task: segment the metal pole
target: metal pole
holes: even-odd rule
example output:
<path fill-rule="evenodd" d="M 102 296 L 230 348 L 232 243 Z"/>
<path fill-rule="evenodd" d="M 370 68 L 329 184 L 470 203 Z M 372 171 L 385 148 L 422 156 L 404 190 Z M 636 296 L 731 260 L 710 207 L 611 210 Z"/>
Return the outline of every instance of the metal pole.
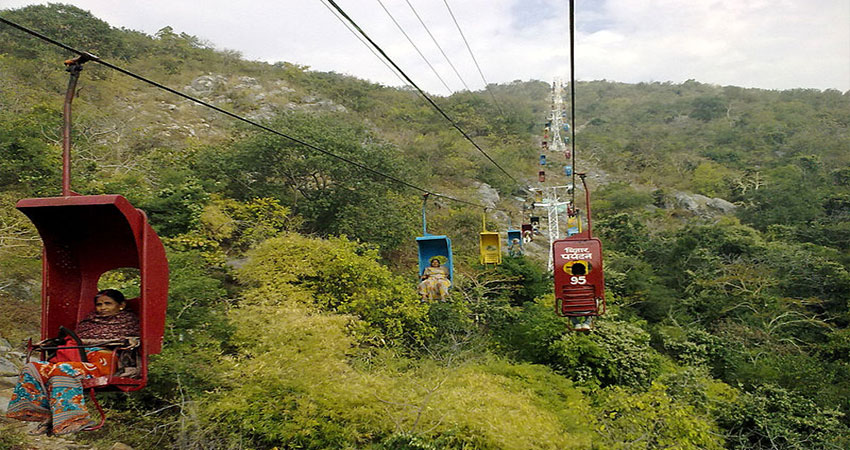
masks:
<path fill-rule="evenodd" d="M 587 176 L 583 173 L 579 174 L 579 175 L 583 184 L 586 196 L 587 232 L 588 238 L 592 238 L 592 228 L 591 226 L 592 222 L 591 217 L 591 212 L 590 193 L 586 185 L 585 176 Z"/>
<path fill-rule="evenodd" d="M 71 175 L 71 159 L 70 155 L 71 147 L 71 104 L 76 91 L 76 86 L 80 71 L 82 70 L 82 65 L 77 59 L 65 61 L 67 66 L 66 70 L 70 73 L 70 77 L 64 103 L 63 114 L 64 118 L 63 137 L 63 162 L 62 185 L 62 196 L 71 196 L 71 191 L 70 181 Z"/>
<path fill-rule="evenodd" d="M 427 194 L 423 194 L 422 215 L 423 232 L 423 236 L 428 236 L 427 230 L 426 213 L 426 203 L 429 196 L 428 192 Z"/>

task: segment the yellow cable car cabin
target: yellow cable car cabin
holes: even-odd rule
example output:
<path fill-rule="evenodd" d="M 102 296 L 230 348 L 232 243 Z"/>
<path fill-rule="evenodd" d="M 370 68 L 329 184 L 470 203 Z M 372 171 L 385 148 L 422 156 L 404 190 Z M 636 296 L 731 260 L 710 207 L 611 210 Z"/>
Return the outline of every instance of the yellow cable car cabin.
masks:
<path fill-rule="evenodd" d="M 498 231 L 486 231 L 486 217 L 482 216 L 482 225 L 483 231 L 479 233 L 480 253 L 480 263 L 484 265 L 489 264 L 501 264 L 501 260 L 502 256 L 501 251 L 501 241 Z"/>

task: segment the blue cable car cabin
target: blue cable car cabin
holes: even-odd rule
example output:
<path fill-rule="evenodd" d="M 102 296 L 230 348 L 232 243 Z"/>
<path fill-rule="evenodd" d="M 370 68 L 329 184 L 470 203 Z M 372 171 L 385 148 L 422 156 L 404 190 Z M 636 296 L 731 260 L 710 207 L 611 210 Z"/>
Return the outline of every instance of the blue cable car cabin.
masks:
<path fill-rule="evenodd" d="M 451 241 L 446 235 L 432 235 L 427 232 L 426 205 L 429 194 L 427 193 L 423 196 L 422 213 L 423 235 L 416 238 L 418 248 L 419 274 L 421 277 L 430 265 L 432 259 L 438 257 L 442 266 L 446 268 L 448 280 L 453 281 L 453 263 L 451 245 Z"/>
<path fill-rule="evenodd" d="M 507 234 L 507 242 L 508 254 L 512 257 L 521 256 L 523 252 L 522 238 L 522 234 L 521 230 L 512 229 L 508 229 Z"/>
<path fill-rule="evenodd" d="M 564 167 L 564 171 L 566 176 L 571 176 L 573 171 L 571 165 L 567 165 L 565 166 Z"/>
<path fill-rule="evenodd" d="M 541 167 L 546 165 L 546 156 L 545 154 L 541 154 L 539 159 Z"/>
<path fill-rule="evenodd" d="M 429 267 L 431 259 L 435 257 L 440 257 L 445 258 L 441 265 L 447 268 L 449 281 L 453 280 L 453 263 L 451 245 L 451 239 L 444 235 L 428 235 L 416 238 L 418 248 L 419 270 L 419 274 L 422 275 L 426 268 Z"/>
<path fill-rule="evenodd" d="M 513 240 L 514 239 L 518 239 L 521 243 L 522 239 L 522 234 L 521 230 L 511 229 L 510 228 L 507 232 L 507 244 L 510 245 Z"/>

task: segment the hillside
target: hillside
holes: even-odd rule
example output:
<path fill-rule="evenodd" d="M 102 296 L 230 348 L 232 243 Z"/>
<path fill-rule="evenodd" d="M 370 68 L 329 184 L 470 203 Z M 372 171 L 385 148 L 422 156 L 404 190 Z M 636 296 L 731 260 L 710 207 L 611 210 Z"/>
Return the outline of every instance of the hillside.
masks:
<path fill-rule="evenodd" d="M 603 80 L 576 83 L 578 171 L 587 172 L 593 196 L 594 231 L 604 243 L 607 312 L 591 334 L 575 334 L 552 311 L 552 281 L 545 264 L 546 245 L 536 241 L 527 255 L 488 269 L 477 263 L 482 209 L 438 198 L 429 200 L 428 230 L 452 237 L 457 274 L 449 303 L 423 303 L 417 298 L 415 236 L 419 235 L 422 194 L 89 61 L 84 67 L 74 102 L 73 189 L 82 194 L 118 193 L 146 212 L 166 246 L 172 275 L 164 350 L 152 361 L 149 386 L 134 394 L 103 394 L 110 418 L 104 430 L 67 437 L 83 447 L 108 448 L 117 440 L 138 448 L 224 449 L 319 448 L 423 449 L 436 448 L 846 448 L 850 443 L 850 93 L 810 90 L 770 91 L 689 82 L 626 84 Z M 444 194 L 511 212 L 487 210 L 488 225 L 503 230 L 529 218 L 527 185 L 536 186 L 542 127 L 549 112 L 550 81 L 531 80 L 491 86 L 503 112 L 481 91 L 434 98 L 519 184 L 504 175 L 415 93 L 333 73 L 316 72 L 293 61 L 270 64 L 248 60 L 166 27 L 154 36 L 116 28 L 72 6 L 53 4 L 0 11 L 0 15 L 138 74 L 399 179 Z M 13 205 L 20 198 L 58 195 L 61 187 L 61 108 L 67 77 L 62 61 L 72 56 L 0 24 L 0 356 L 0 394 L 10 392 L 19 361 L 14 352 L 39 331 L 41 267 L 39 235 Z M 0 449 L 35 445 L 14 422 L 0 421 Z M 139 275 L 124 271 L 105 274 L 100 284 L 137 294 Z M 550 157 L 549 183 L 567 183 L 557 158 Z"/>

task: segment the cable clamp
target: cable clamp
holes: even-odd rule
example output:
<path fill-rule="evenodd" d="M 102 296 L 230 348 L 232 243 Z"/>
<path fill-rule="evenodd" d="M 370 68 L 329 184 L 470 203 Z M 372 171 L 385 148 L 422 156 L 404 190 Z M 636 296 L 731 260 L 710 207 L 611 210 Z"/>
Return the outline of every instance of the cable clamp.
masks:
<path fill-rule="evenodd" d="M 76 57 L 63 61 L 67 68 L 66 70 L 71 71 L 72 67 L 77 66 L 81 68 L 82 64 L 89 61 L 98 61 L 100 58 L 97 56 L 87 52 L 82 52 Z M 79 70 L 81 69 L 72 69 L 74 70 Z"/>

